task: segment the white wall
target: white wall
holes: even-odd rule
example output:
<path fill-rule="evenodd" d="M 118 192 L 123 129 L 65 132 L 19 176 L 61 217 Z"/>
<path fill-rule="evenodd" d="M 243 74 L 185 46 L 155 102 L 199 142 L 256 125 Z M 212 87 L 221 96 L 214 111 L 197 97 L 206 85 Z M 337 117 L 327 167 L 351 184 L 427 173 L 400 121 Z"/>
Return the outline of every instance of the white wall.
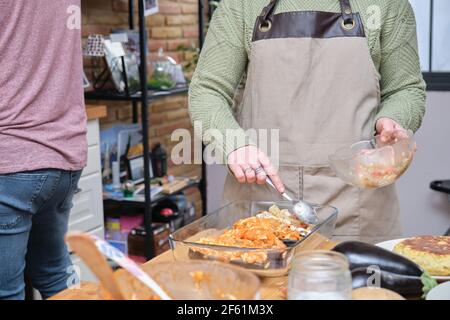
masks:
<path fill-rule="evenodd" d="M 422 127 L 416 135 L 417 144 L 419 149 L 410 168 L 398 182 L 398 187 L 401 205 L 404 230 L 406 236 L 425 234 L 444 234 L 450 226 L 450 204 L 449 199 L 446 195 L 433 191 L 429 187 L 430 181 L 437 180 L 450 179 L 450 92 L 429 92 L 428 99 L 427 113 Z M 208 167 L 208 211 L 211 212 L 220 207 L 224 180 L 226 172 L 223 166 L 216 165 Z"/>
<path fill-rule="evenodd" d="M 447 195 L 430 190 L 429 185 L 431 181 L 450 179 L 450 92 L 428 92 L 427 112 L 422 127 L 415 136 L 418 146 L 418 151 L 410 168 L 398 182 L 398 189 L 400 198 L 404 231 L 405 235 L 430 234 L 444 234 L 450 226 L 450 203 Z"/>

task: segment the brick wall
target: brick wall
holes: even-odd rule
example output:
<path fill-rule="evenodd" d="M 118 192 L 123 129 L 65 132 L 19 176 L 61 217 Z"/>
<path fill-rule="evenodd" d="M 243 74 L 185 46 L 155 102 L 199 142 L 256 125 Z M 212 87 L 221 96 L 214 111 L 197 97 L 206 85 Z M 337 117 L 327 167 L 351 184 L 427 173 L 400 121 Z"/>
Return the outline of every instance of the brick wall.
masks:
<path fill-rule="evenodd" d="M 198 7 L 197 0 L 159 0 L 160 13 L 147 17 L 146 22 L 149 33 L 149 50 L 154 52 L 162 48 L 179 63 L 186 63 L 192 59 L 191 52 L 176 50 L 181 46 L 190 47 L 191 45 L 198 46 Z M 175 128 L 185 128 L 192 131 L 187 108 L 187 95 L 159 100 L 152 104 L 149 120 L 151 124 L 150 135 L 150 142 L 152 147 L 158 142 L 163 144 L 169 154 L 174 144 L 170 140 L 170 135 Z M 81 0 L 83 21 L 82 34 L 84 38 L 93 33 L 107 35 L 115 28 L 128 28 L 128 0 Z M 119 122 L 131 122 L 132 114 L 131 104 L 103 101 L 98 103 L 108 104 L 108 117 L 101 121 L 101 126 L 105 128 Z M 177 176 L 201 176 L 201 165 L 186 165 L 174 166 L 169 160 L 169 174 Z M 201 203 L 200 194 L 197 190 L 193 189 L 186 192 L 190 200 L 196 203 L 197 212 L 201 212 Z M 137 1 L 135 7 L 137 11 Z M 138 20 L 136 15 L 136 24 Z"/>

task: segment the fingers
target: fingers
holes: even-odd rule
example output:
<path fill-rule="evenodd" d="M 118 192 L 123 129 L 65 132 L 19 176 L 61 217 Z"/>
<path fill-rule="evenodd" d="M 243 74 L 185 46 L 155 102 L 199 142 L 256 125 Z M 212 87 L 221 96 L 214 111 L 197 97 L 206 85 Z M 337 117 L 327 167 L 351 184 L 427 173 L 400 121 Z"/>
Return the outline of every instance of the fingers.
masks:
<path fill-rule="evenodd" d="M 278 174 L 278 172 L 272 164 L 270 160 L 265 154 L 261 152 L 258 157 L 260 162 L 263 167 L 265 172 L 270 178 L 277 189 L 280 193 L 284 193 L 285 191 L 285 187 L 281 179 Z"/>
<path fill-rule="evenodd" d="M 265 184 L 265 181 L 267 177 L 266 173 L 263 167 L 259 161 L 256 162 L 252 163 L 251 166 L 252 169 L 255 174 L 256 178 L 256 183 L 261 185 Z"/>
<path fill-rule="evenodd" d="M 246 182 L 250 184 L 255 183 L 256 179 L 256 175 L 254 170 L 251 166 L 245 165 L 243 166 L 244 170 L 244 173 L 246 178 Z"/>
<path fill-rule="evenodd" d="M 243 170 L 241 166 L 237 164 L 229 164 L 229 168 L 239 183 L 245 183 L 246 181 L 246 177 Z"/>
<path fill-rule="evenodd" d="M 228 156 L 228 165 L 230 170 L 236 178 L 238 182 L 251 184 L 256 182 L 258 184 L 265 184 L 266 182 L 267 176 L 269 176 L 275 186 L 280 193 L 285 193 L 285 187 L 279 175 L 277 170 L 272 164 L 269 158 L 265 154 L 265 153 L 253 146 L 249 146 L 236 150 Z"/>
<path fill-rule="evenodd" d="M 407 131 L 400 127 L 398 128 L 397 128 L 392 131 L 383 131 L 380 137 L 382 143 L 394 143 L 402 140 L 409 139 L 409 136 Z"/>
<path fill-rule="evenodd" d="M 380 139 L 382 143 L 388 143 L 395 139 L 395 132 L 392 127 L 392 129 L 385 129 L 381 132 Z"/>
<path fill-rule="evenodd" d="M 379 141 L 382 143 L 389 143 L 394 142 L 399 139 L 405 139 L 409 137 L 407 131 L 399 124 L 395 121 L 389 118 L 380 118 L 376 125 L 377 132 L 380 136 Z"/>
<path fill-rule="evenodd" d="M 285 191 L 285 187 L 281 179 L 278 174 L 279 173 L 274 173 L 270 174 L 271 171 L 269 169 L 268 175 L 272 181 L 276 188 L 280 193 L 284 193 Z"/>

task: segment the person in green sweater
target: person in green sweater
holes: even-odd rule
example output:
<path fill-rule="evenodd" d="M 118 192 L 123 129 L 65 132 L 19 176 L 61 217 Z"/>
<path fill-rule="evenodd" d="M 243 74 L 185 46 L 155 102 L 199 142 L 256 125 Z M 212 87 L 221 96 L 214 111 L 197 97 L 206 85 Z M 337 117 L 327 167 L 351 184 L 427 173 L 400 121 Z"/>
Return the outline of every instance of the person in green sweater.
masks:
<path fill-rule="evenodd" d="M 190 88 L 189 107 L 192 122 L 201 122 L 204 142 L 212 144 L 223 156 L 231 173 L 226 179 L 224 201 L 280 199 L 265 184 L 268 175 L 280 192 L 288 192 L 298 198 L 311 202 L 336 206 L 340 211 L 335 233 L 339 240 L 353 239 L 374 242 L 401 236 L 398 201 L 394 186 L 371 190 L 361 190 L 345 184 L 334 175 L 328 164 L 328 156 L 341 147 L 380 133 L 386 141 L 406 130 L 417 131 L 424 115 L 426 95 L 418 55 L 415 17 L 408 0 L 251 0 L 222 0 L 213 16 Z M 277 163 L 245 132 L 249 129 L 279 129 L 279 163 Z M 247 79 L 241 104 L 234 104 L 234 95 L 245 74 Z M 223 139 L 213 140 L 209 134 L 209 128 L 222 133 Z"/>

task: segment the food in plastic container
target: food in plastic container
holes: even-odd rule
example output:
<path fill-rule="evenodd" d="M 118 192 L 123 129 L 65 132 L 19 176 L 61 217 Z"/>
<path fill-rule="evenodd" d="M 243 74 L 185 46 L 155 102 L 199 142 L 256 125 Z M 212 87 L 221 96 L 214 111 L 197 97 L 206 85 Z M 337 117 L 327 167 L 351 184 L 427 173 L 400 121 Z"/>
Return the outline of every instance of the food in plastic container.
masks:
<path fill-rule="evenodd" d="M 349 147 L 345 147 L 338 150 L 329 157 L 330 163 L 337 176 L 347 183 L 362 188 L 368 189 L 384 187 L 394 183 L 408 168 L 412 161 L 414 154 L 415 145 L 412 132 L 398 131 L 393 134 L 396 138 L 388 142 L 383 142 L 380 136 L 376 136 L 371 140 L 358 142 Z"/>

